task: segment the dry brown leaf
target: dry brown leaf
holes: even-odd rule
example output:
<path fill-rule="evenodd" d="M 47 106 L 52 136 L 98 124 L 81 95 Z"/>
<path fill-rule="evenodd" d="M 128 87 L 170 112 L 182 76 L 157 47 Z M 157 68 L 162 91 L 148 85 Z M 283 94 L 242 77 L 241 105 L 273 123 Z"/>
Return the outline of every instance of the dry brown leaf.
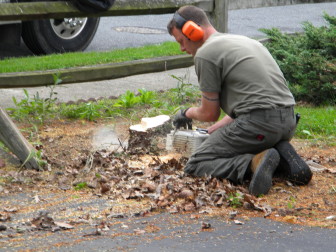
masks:
<path fill-rule="evenodd" d="M 72 229 L 75 228 L 71 225 L 67 223 L 61 222 L 54 222 L 54 224 L 63 229 Z"/>

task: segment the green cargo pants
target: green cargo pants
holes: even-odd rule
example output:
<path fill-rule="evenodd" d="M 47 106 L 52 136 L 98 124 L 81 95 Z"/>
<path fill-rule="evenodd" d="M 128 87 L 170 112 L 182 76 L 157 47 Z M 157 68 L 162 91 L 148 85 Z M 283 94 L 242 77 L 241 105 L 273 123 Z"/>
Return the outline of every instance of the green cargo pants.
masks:
<path fill-rule="evenodd" d="M 265 110 L 254 110 L 249 113 L 240 115 L 230 124 L 218 129 L 214 132 L 197 148 L 188 161 L 185 167 L 185 173 L 197 176 L 208 176 L 220 178 L 225 178 L 235 183 L 243 183 L 245 175 L 251 161 L 255 154 L 272 147 L 281 140 L 290 140 L 295 133 L 296 123 L 293 106 L 284 108 Z"/>

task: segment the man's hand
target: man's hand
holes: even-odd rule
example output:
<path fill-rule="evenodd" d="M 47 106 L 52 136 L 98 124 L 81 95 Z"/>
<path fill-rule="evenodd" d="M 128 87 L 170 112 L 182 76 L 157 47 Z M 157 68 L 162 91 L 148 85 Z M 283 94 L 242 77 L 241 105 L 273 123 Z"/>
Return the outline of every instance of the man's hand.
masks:
<path fill-rule="evenodd" d="M 234 120 L 234 119 L 227 115 L 222 118 L 222 119 L 218 121 L 214 124 L 208 128 L 207 129 L 209 134 L 211 134 L 218 129 L 227 125 L 233 122 Z"/>
<path fill-rule="evenodd" d="M 175 116 L 173 121 L 173 125 L 174 125 L 176 129 L 180 129 L 182 126 L 185 129 L 192 129 L 192 119 L 188 118 L 185 113 L 189 108 L 184 110 L 180 110 Z"/>

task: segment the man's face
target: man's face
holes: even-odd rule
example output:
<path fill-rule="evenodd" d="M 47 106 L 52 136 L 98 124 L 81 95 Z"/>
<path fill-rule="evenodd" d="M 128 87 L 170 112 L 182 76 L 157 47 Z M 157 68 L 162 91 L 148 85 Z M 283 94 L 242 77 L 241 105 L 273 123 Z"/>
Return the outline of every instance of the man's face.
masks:
<path fill-rule="evenodd" d="M 181 45 L 180 46 L 181 51 L 186 52 L 191 55 L 195 56 L 196 53 L 198 48 L 201 46 L 201 42 L 197 41 L 196 42 L 190 40 L 182 33 L 183 32 L 175 27 L 172 30 L 172 34 L 177 42 Z"/>

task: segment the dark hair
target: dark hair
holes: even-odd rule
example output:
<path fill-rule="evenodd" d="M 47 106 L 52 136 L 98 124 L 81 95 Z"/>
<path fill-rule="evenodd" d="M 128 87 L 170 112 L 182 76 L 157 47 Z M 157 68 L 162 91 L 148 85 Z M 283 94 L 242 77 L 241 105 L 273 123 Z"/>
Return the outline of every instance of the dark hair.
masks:
<path fill-rule="evenodd" d="M 199 25 L 207 26 L 211 24 L 210 23 L 205 12 L 202 9 L 195 6 L 189 5 L 181 7 L 177 12 L 181 16 L 188 21 L 192 21 Z M 167 27 L 167 29 L 170 35 L 172 35 L 172 30 L 175 26 L 176 28 L 176 22 L 173 17 L 168 24 Z"/>

